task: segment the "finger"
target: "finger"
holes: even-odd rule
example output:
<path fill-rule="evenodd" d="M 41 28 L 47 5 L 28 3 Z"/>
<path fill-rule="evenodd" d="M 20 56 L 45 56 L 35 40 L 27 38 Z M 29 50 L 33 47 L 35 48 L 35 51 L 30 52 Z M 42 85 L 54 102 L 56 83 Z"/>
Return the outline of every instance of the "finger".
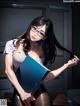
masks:
<path fill-rule="evenodd" d="M 35 100 L 35 98 L 32 99 Z"/>
<path fill-rule="evenodd" d="M 28 98 L 28 101 L 29 103 L 35 100 L 33 97 L 29 97 L 31 98 Z"/>
<path fill-rule="evenodd" d="M 29 105 L 32 100 L 33 102 L 33 98 L 29 97 L 29 99 L 28 97 L 26 101 Z"/>
<path fill-rule="evenodd" d="M 79 62 L 80 60 L 75 54 L 74 56 Z"/>
<path fill-rule="evenodd" d="M 74 58 L 74 61 L 78 63 L 80 60 L 78 58 Z"/>
<path fill-rule="evenodd" d="M 72 60 L 74 62 L 78 63 L 80 60 L 75 54 L 74 57 Z"/>
<path fill-rule="evenodd" d="M 31 99 L 34 100 L 35 100 L 34 96 L 31 96 Z"/>
<path fill-rule="evenodd" d="M 29 101 L 27 100 L 25 100 L 24 103 L 25 106 L 31 106 Z"/>
<path fill-rule="evenodd" d="M 73 59 L 73 63 L 76 65 L 78 63 L 77 59 Z"/>

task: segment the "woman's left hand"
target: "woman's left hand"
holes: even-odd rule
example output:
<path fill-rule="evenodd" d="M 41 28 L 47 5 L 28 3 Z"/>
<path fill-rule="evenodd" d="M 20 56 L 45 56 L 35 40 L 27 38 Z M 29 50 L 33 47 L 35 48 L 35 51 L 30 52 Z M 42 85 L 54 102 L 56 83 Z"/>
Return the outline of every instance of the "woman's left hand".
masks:
<path fill-rule="evenodd" d="M 70 59 L 67 64 L 68 64 L 68 67 L 70 67 L 74 66 L 78 64 L 80 60 L 75 54 L 73 59 L 72 57 L 71 61 Z"/>

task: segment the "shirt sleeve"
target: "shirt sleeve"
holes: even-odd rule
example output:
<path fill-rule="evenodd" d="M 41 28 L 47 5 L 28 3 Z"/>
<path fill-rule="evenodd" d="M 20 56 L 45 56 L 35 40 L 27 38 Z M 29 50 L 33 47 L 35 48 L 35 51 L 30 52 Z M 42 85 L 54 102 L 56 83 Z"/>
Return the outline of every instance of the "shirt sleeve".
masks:
<path fill-rule="evenodd" d="M 11 41 L 7 41 L 5 46 L 4 51 L 3 53 L 5 54 L 9 54 L 7 53 L 12 54 L 15 48 L 14 47 L 13 40 L 9 40 Z"/>

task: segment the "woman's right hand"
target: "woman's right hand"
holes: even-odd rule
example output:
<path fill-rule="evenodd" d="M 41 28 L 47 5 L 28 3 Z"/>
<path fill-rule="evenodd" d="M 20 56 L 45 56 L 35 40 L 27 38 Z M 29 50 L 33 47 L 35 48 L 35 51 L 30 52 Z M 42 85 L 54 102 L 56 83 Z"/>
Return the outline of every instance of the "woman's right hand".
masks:
<path fill-rule="evenodd" d="M 30 94 L 32 93 L 28 93 L 24 91 L 24 93 L 23 91 L 20 95 L 20 97 L 22 101 L 25 106 L 31 106 L 30 102 L 34 101 L 36 99 Z"/>

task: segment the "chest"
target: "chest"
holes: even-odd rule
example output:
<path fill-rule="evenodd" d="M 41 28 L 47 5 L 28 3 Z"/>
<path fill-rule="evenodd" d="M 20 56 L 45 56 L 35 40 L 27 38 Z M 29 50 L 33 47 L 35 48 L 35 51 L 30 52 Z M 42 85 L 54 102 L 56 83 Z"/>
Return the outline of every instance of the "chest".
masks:
<path fill-rule="evenodd" d="M 37 45 L 38 46 L 32 46 L 30 50 L 29 49 L 28 54 L 37 58 L 42 59 L 44 58 L 44 54 L 43 49 L 42 47 Z"/>
<path fill-rule="evenodd" d="M 36 51 L 31 50 L 28 52 L 28 56 L 29 55 L 37 61 L 43 63 L 44 61 L 44 55 L 43 51 L 42 51 L 38 49 L 34 50 Z"/>

